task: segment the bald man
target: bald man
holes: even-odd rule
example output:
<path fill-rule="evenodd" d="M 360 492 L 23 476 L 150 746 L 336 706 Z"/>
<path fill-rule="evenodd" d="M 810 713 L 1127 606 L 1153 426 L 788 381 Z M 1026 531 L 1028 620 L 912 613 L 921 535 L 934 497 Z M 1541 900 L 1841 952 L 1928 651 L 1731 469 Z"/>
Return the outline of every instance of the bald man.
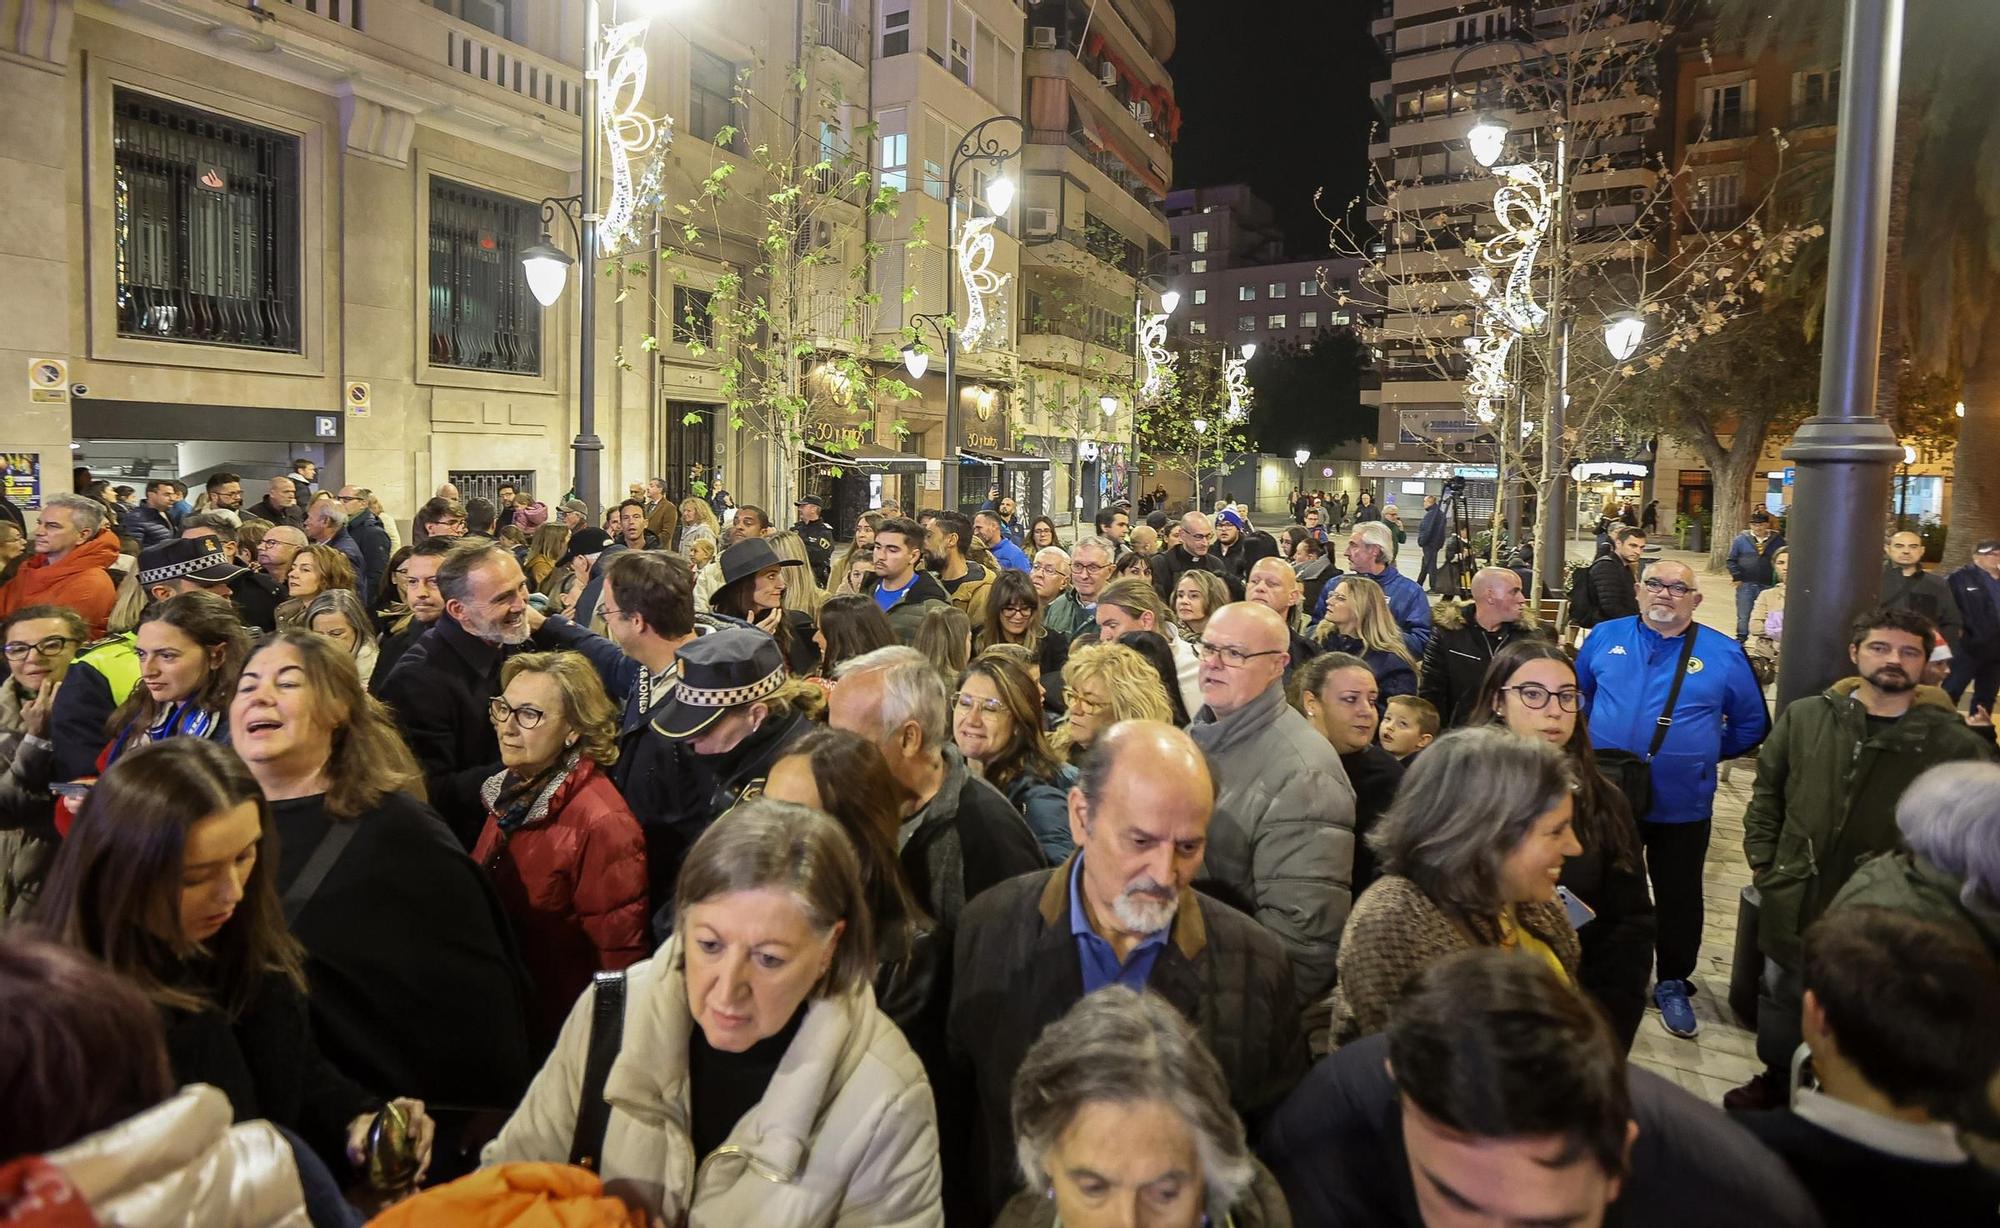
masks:
<path fill-rule="evenodd" d="M 1473 599 L 1470 607 L 1446 600 L 1438 605 L 1435 633 L 1424 653 L 1418 694 L 1437 708 L 1443 728 L 1455 728 L 1468 722 L 1488 666 L 1499 649 L 1520 636 L 1540 634 L 1520 621 L 1527 603 L 1519 573 L 1507 568 L 1487 567 L 1476 572 L 1470 584 Z"/>
<path fill-rule="evenodd" d="M 1575 665 L 1579 686 L 1589 700 L 1589 734 L 1597 752 L 1621 751 L 1644 760 L 1651 804 L 1634 806 L 1658 913 L 1655 998 L 1665 1027 L 1674 1035 L 1691 1038 L 1699 1027 L 1689 1000 L 1703 929 L 1703 877 L 1719 762 L 1744 754 L 1763 740 L 1771 725 L 1762 693 L 1741 646 L 1728 634 L 1696 623 L 1695 614 L 1703 599 L 1696 573 L 1683 563 L 1665 561 L 1652 563 L 1640 585 L 1641 615 L 1598 623 L 1584 642 Z"/>
<path fill-rule="evenodd" d="M 947 1173 L 945 1187 L 964 1222 L 990 1222 L 1019 1181 L 1010 1111 L 1014 1075 L 1034 1038 L 1085 995 L 1112 984 L 1160 993 L 1192 1023 L 1222 1067 L 1237 1112 L 1251 1118 L 1274 1101 L 1305 1067 L 1295 990 L 1286 952 L 1276 938 L 1240 912 L 1193 890 L 1215 814 L 1217 786 L 1192 738 L 1168 724 L 1135 721 L 1117 725 L 1099 740 L 1068 800 L 1075 853 L 1059 867 L 1018 877 L 988 891 L 967 905 L 959 926 L 948 1030 L 952 1058 L 969 1065 L 979 1093 L 975 1120 L 939 1123 L 941 1131 L 975 1134 L 971 1174 Z"/>
<path fill-rule="evenodd" d="M 1217 820 L 1211 831 L 1204 878 L 1278 936 L 1291 955 L 1295 980 L 1305 1000 L 1316 1004 L 1333 983 L 1339 938 L 1350 906 L 1356 796 L 1333 746 L 1285 702 L 1284 673 L 1289 660 L 1289 632 L 1282 619 L 1263 605 L 1237 602 L 1212 615 L 1201 635 L 1199 679 L 1204 702 L 1189 732 L 1218 771 Z"/>
<path fill-rule="evenodd" d="M 1283 620 L 1289 634 L 1286 676 L 1321 651 L 1321 645 L 1299 633 L 1299 606 L 1302 600 L 1303 584 L 1293 565 L 1276 556 L 1257 560 L 1249 569 L 1246 587 L 1246 601 L 1271 609 Z"/>

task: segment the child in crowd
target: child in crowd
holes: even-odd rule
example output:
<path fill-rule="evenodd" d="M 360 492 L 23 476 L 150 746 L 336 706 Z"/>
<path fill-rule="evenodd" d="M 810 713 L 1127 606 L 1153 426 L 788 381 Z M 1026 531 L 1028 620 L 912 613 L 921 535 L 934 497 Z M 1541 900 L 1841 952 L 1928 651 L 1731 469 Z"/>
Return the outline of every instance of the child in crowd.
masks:
<path fill-rule="evenodd" d="M 1428 701 L 1414 695 L 1397 695 L 1389 697 L 1378 736 L 1380 746 L 1408 766 L 1419 752 L 1434 741 L 1440 729 L 1440 716 L 1435 706 Z"/>

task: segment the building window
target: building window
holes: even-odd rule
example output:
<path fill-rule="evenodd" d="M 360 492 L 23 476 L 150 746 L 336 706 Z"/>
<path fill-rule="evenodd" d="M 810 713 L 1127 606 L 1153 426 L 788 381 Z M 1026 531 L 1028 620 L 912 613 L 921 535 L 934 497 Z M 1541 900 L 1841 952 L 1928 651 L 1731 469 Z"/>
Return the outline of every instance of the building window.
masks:
<path fill-rule="evenodd" d="M 883 59 L 904 54 L 910 50 L 910 12 L 908 0 L 904 0 L 902 7 L 893 9 L 885 8 L 882 18 L 881 49 L 880 54 Z"/>
<path fill-rule="evenodd" d="M 1194 259 L 1189 262 L 1188 270 L 1190 274 L 1202 274 L 1207 272 L 1208 261 L 1205 259 Z"/>
<path fill-rule="evenodd" d="M 1283 282 L 1270 282 L 1267 288 L 1267 297 L 1274 299 L 1286 298 L 1287 290 L 1287 284 Z"/>
<path fill-rule="evenodd" d="M 674 315 L 672 329 L 675 343 L 686 346 L 714 347 L 713 292 L 677 285 L 674 290 Z"/>
<path fill-rule="evenodd" d="M 900 192 L 907 191 L 908 143 L 905 108 L 895 108 L 882 111 L 877 126 L 879 146 L 880 186 Z"/>
<path fill-rule="evenodd" d="M 1300 327 L 1305 328 L 1317 328 L 1319 323 L 1318 314 L 1315 310 L 1300 313 Z"/>
<path fill-rule="evenodd" d="M 1273 330 L 1280 330 L 1288 327 L 1288 315 L 1282 314 L 1273 314 L 1267 317 L 1267 328 Z"/>
<path fill-rule="evenodd" d="M 1238 295 L 1239 301 L 1255 301 L 1257 297 L 1255 286 L 1245 285 L 1238 286 Z"/>
<path fill-rule="evenodd" d="M 503 38 L 509 37 L 509 24 L 510 0 L 431 0 L 435 8 Z"/>
<path fill-rule="evenodd" d="M 1313 279 L 1303 279 L 1298 284 L 1298 294 L 1302 297 L 1318 296 L 1319 290 L 1317 281 Z"/>
<path fill-rule="evenodd" d="M 433 176 L 430 185 L 429 243 L 430 361 L 432 365 L 538 375 L 541 371 L 541 310 L 528 291 L 519 252 L 536 241 L 540 229 L 536 206 Z"/>
<path fill-rule="evenodd" d="M 1703 176 L 1697 180 L 1694 210 L 1698 224 L 1706 229 L 1733 226 L 1741 218 L 1740 203 L 1743 177 L 1740 172 Z"/>
<path fill-rule="evenodd" d="M 301 350 L 299 144 L 296 137 L 119 88 L 114 95 L 114 202 L 118 327 L 119 335 L 235 347 L 294 352 Z"/>
<path fill-rule="evenodd" d="M 1336 326 L 1341 326 L 1348 325 L 1351 321 L 1350 313 L 1344 312 L 1333 312 L 1329 314 L 1329 323 Z"/>
<path fill-rule="evenodd" d="M 1735 84 L 1703 88 L 1701 98 L 1707 139 L 1718 140 L 1749 136 L 1754 122 L 1754 81 L 1744 81 Z"/>
<path fill-rule="evenodd" d="M 1835 124 L 1838 118 L 1838 99 L 1841 73 L 1839 67 L 1828 70 L 1813 70 L 1795 74 L 1793 88 L 1794 122 L 1802 126 Z"/>
<path fill-rule="evenodd" d="M 1192 303 L 1196 305 L 1201 305 L 1206 303 L 1207 299 L 1207 292 L 1205 288 L 1197 288 L 1192 291 Z"/>
<path fill-rule="evenodd" d="M 1188 322 L 1188 333 L 1191 335 L 1205 335 L 1207 332 L 1207 321 L 1200 319 L 1195 319 Z"/>
<path fill-rule="evenodd" d="M 687 128 L 692 135 L 741 153 L 746 143 L 735 100 L 737 68 L 733 63 L 700 47 L 690 47 L 690 103 Z M 733 139 L 716 140 L 725 129 L 733 129 Z"/>
<path fill-rule="evenodd" d="M 1200 230 L 1191 233 L 1191 249 L 1196 252 L 1207 252 L 1209 248 L 1209 230 Z"/>
<path fill-rule="evenodd" d="M 1237 327 L 1238 331 L 1248 332 L 1255 331 L 1257 322 L 1256 315 L 1244 315 L 1237 318 Z"/>
<path fill-rule="evenodd" d="M 976 25 L 969 11 L 960 6 L 953 6 L 952 23 L 948 38 L 949 61 L 947 66 L 952 75 L 967 85 L 974 84 L 972 69 L 973 49 Z"/>
<path fill-rule="evenodd" d="M 925 119 L 923 159 L 923 191 L 940 202 L 947 198 L 946 172 L 947 162 L 958 143 L 943 120 L 933 115 L 926 114 Z"/>

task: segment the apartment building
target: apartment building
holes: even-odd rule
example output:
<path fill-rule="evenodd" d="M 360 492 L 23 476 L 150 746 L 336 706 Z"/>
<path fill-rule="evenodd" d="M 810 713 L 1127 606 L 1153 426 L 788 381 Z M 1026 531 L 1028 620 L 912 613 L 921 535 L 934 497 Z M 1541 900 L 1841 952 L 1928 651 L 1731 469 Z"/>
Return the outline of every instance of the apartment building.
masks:
<path fill-rule="evenodd" d="M 1287 259 L 1284 240 L 1268 205 L 1245 184 L 1176 190 L 1165 204 L 1171 235 L 1173 283 L 1182 298 L 1170 322 L 1170 334 L 1195 348 L 1206 344 L 1221 348 L 1309 343 L 1321 329 L 1350 327 L 1358 320 L 1358 277 L 1362 262 L 1357 258 Z"/>

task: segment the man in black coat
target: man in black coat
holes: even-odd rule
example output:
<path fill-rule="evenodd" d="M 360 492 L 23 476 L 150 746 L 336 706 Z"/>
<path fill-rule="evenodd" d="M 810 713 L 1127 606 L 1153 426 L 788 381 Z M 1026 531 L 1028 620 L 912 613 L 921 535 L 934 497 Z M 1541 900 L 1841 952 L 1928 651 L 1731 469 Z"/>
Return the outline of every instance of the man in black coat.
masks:
<path fill-rule="evenodd" d="M 816 583 L 823 587 L 827 586 L 835 540 L 831 526 L 823 519 L 823 500 L 818 494 L 805 494 L 795 504 L 798 518 L 791 529 L 802 539 Z"/>
<path fill-rule="evenodd" d="M 1010 1121 L 1011 1085 L 1025 1053 L 1046 1026 L 1088 993 L 1115 983 L 1160 994 L 1192 1023 L 1222 1068 L 1238 1112 L 1252 1119 L 1275 1104 L 1303 1070 L 1305 1055 L 1288 956 L 1276 938 L 1249 917 L 1194 891 L 1215 799 L 1215 786 L 1201 753 L 1185 733 L 1162 724 L 1137 722 L 1120 725 L 1102 738 L 1070 800 L 1070 826 L 1079 850 L 1061 866 L 1008 881 L 969 905 L 958 928 L 948 1038 L 955 1094 L 939 1101 L 963 1117 L 939 1122 L 942 1135 L 975 1138 L 966 1173 L 946 1173 L 953 1210 L 967 1222 L 988 1223 L 1019 1180 Z"/>
<path fill-rule="evenodd" d="M 1950 574 L 1947 579 L 1961 616 L 1964 628 L 1944 687 L 1956 704 L 1969 683 L 1973 689 L 1972 709 L 1991 709 L 2000 686 L 2000 538 L 1978 542 L 1971 561 Z"/>
<path fill-rule="evenodd" d="M 1448 730 L 1465 724 L 1472 717 L 1472 707 L 1494 655 L 1509 642 L 1524 635 L 1540 634 L 1519 621 L 1527 602 L 1518 573 L 1508 568 L 1488 567 L 1476 572 L 1470 585 L 1473 596 L 1469 619 L 1464 604 L 1445 602 L 1438 605 L 1435 634 L 1427 646 L 1422 664 L 1418 694 L 1437 708 L 1442 728 Z"/>
<path fill-rule="evenodd" d="M 1612 549 L 1595 560 L 1589 567 L 1588 577 L 1593 607 L 1588 613 L 1588 621 L 1580 621 L 1572 610 L 1571 624 L 1582 626 L 1593 626 L 1615 619 L 1639 614 L 1637 567 L 1647 541 L 1642 531 L 1619 524 L 1612 533 Z"/>
<path fill-rule="evenodd" d="M 404 580 L 404 596 L 409 615 L 404 625 L 388 632 L 379 639 L 376 664 L 368 686 L 372 694 L 381 695 L 387 680 L 400 660 L 444 614 L 444 603 L 437 586 L 437 574 L 445 556 L 457 547 L 457 539 L 435 535 L 417 543 L 399 568 Z"/>
<path fill-rule="evenodd" d="M 1422 557 L 1417 583 L 1425 585 L 1438 574 L 1438 554 L 1445 544 L 1448 533 L 1447 517 L 1436 496 L 1426 495 L 1424 501 L 1424 511 L 1417 534 L 1417 539 Z"/>
<path fill-rule="evenodd" d="M 1442 1223 L 1607 1225 L 1621 1228 L 1818 1228 L 1822 1221 L 1809 1195 L 1782 1162 L 1727 1116 L 1656 1074 L 1630 1067 L 1600 1013 L 1543 962 L 1490 948 L 1474 948 L 1432 963 L 1411 982 L 1385 1031 L 1348 1044 L 1318 1063 L 1266 1124 L 1258 1152 L 1283 1189 L 1295 1223 L 1353 1228 L 1417 1228 Z"/>
<path fill-rule="evenodd" d="M 251 517 L 264 520 L 276 525 L 288 525 L 300 529 L 305 521 L 304 509 L 298 499 L 297 488 L 289 478 L 283 476 L 270 479 L 265 498 L 247 508 L 246 514 Z"/>
<path fill-rule="evenodd" d="M 1245 585 L 1252 567 L 1263 558 L 1277 557 L 1280 553 L 1275 540 L 1268 534 L 1254 530 L 1242 514 L 1231 508 L 1219 512 L 1214 521 L 1215 541 L 1211 553 L 1222 565 L 1227 576 L 1238 586 Z"/>
<path fill-rule="evenodd" d="M 1169 547 L 1153 557 L 1150 564 L 1154 589 L 1171 608 L 1173 592 L 1180 574 L 1191 569 L 1208 570 L 1224 580 L 1233 602 L 1243 600 L 1243 580 L 1229 571 L 1212 551 L 1213 529 L 1209 517 L 1197 511 L 1190 511 L 1180 519 L 1180 544 Z"/>
<path fill-rule="evenodd" d="M 348 515 L 347 532 L 359 549 L 363 562 L 362 574 L 364 605 L 371 605 L 381 593 L 388 578 L 388 563 L 394 552 L 388 534 L 370 505 L 372 490 L 351 485 L 342 486 L 336 497 L 338 504 Z"/>
<path fill-rule="evenodd" d="M 1892 535 L 1886 543 L 1880 605 L 1884 608 L 1910 610 L 1932 620 L 1956 655 L 1964 626 L 1959 606 L 1943 576 L 1925 570 L 1922 565 L 1925 547 L 1921 535 L 1909 530 L 1901 530 Z"/>

